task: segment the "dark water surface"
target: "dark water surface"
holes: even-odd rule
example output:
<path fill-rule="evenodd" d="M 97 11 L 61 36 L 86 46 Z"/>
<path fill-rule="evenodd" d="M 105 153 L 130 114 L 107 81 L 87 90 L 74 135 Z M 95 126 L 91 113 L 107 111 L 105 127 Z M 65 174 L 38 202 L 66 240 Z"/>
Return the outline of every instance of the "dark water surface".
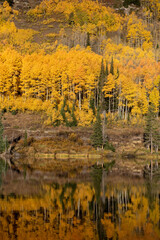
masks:
<path fill-rule="evenodd" d="M 52 178 L 52 174 L 48 175 L 40 175 L 33 173 L 29 175 L 16 173 L 9 170 L 6 173 L 4 164 L 1 164 L 0 177 L 0 240 L 16 239 L 19 240 L 51 240 L 57 239 L 66 240 L 71 239 L 75 240 L 92 239 L 127 240 L 133 239 L 134 240 L 156 240 L 160 239 L 160 186 L 158 183 L 137 179 L 122 177 L 108 175 L 102 168 L 94 168 L 87 176 L 79 178 L 75 176 L 73 179 L 63 178 Z"/>

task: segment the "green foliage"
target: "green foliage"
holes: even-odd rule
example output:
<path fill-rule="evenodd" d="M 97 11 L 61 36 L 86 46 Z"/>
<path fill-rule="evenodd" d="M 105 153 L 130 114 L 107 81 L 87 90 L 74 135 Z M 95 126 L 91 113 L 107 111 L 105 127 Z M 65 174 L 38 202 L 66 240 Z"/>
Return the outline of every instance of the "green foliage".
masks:
<path fill-rule="evenodd" d="M 152 152 L 154 147 L 155 149 L 160 146 L 160 136 L 159 125 L 155 111 L 155 108 L 153 104 L 150 104 L 148 110 L 148 112 L 146 118 L 146 125 L 144 133 L 144 139 L 147 145 L 149 145 L 151 149 L 151 154 Z"/>
<path fill-rule="evenodd" d="M 68 23 L 70 25 L 74 25 L 74 13 L 72 11 L 69 16 Z"/>
<path fill-rule="evenodd" d="M 91 137 L 91 141 L 94 148 L 102 148 L 103 144 L 103 140 L 102 129 L 102 124 L 100 115 L 99 111 L 97 111 L 96 122 L 95 122 L 93 130 L 94 130 L 93 135 Z"/>
<path fill-rule="evenodd" d="M 103 168 L 104 166 L 105 171 L 108 172 L 111 168 L 112 170 L 112 168 L 115 164 L 115 160 L 112 161 L 107 163 L 104 163 Z"/>
<path fill-rule="evenodd" d="M 71 126 L 77 126 L 78 122 L 77 124 L 77 120 L 75 114 L 75 104 L 73 104 L 71 115 L 72 119 L 72 122 L 70 122 Z"/>
<path fill-rule="evenodd" d="M 101 67 L 99 79 L 100 79 L 100 83 L 104 81 L 105 76 L 104 63 L 103 58 L 101 62 Z"/>
<path fill-rule="evenodd" d="M 107 140 L 104 145 L 104 149 L 108 150 L 112 150 L 110 151 L 115 152 L 115 147 L 111 144 L 113 143 L 109 143 L 108 140 Z"/>
<path fill-rule="evenodd" d="M 82 26 L 87 23 L 89 22 L 88 16 L 87 12 L 84 11 L 78 8 L 77 8 L 75 12 L 74 18 L 76 23 L 77 22 L 80 26 Z"/>
<path fill-rule="evenodd" d="M 1 113 L 3 117 L 3 114 L 7 112 L 7 109 L 5 108 L 3 108 L 1 112 Z"/>
<path fill-rule="evenodd" d="M 93 97 L 91 97 L 90 102 L 90 108 L 92 109 L 94 116 L 95 114 L 95 101 Z"/>
<path fill-rule="evenodd" d="M 90 42 L 90 36 L 89 32 L 87 32 L 87 36 L 86 47 L 87 47 L 91 45 Z"/>
<path fill-rule="evenodd" d="M 99 78 L 99 84 L 98 88 L 99 92 L 98 90 L 99 100 L 99 107 L 103 108 L 104 96 L 104 95 L 102 91 L 104 85 L 105 79 L 105 75 L 104 62 L 102 58 L 101 65 L 101 66 Z"/>
<path fill-rule="evenodd" d="M 113 76 L 114 74 L 114 64 L 113 55 L 112 57 L 110 69 L 110 72 Z"/>
<path fill-rule="evenodd" d="M 19 110 L 12 110 L 11 113 L 13 115 L 17 115 L 18 111 Z"/>
<path fill-rule="evenodd" d="M 101 189 L 102 175 L 103 171 L 102 167 L 100 167 L 94 166 L 93 170 L 91 175 L 92 175 L 94 187 L 95 191 L 96 199 L 99 204 L 100 201 L 100 197 Z"/>
<path fill-rule="evenodd" d="M 77 126 L 77 121 L 74 111 L 75 113 L 75 104 L 73 104 L 72 109 L 72 111 L 70 111 L 69 107 L 66 103 L 66 100 L 64 99 L 63 105 L 61 109 L 61 113 L 63 120 L 66 125 L 66 126 L 70 127 L 75 126 Z M 67 117 L 66 116 L 67 111 L 69 113 L 72 120 L 73 121 L 68 121 Z"/>
<path fill-rule="evenodd" d="M 106 66 L 105 75 L 108 76 L 109 74 L 108 66 L 108 62 L 106 62 Z"/>

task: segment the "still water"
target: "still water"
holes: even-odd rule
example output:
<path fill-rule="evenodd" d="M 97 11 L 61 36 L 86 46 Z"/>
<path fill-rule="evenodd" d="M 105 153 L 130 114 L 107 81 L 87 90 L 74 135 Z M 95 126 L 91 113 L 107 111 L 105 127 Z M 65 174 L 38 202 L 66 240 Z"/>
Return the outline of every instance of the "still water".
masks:
<path fill-rule="evenodd" d="M 10 239 L 19 240 L 52 240 L 56 239 L 67 240 L 69 239 L 74 240 L 102 239 L 115 240 L 156 240 L 160 239 L 160 187 L 158 182 L 152 182 L 141 179 L 126 178 L 107 174 L 102 168 L 93 168 L 90 173 L 85 174 L 85 176 L 69 178 L 52 177 L 52 172 L 48 175 L 38 173 L 20 174 L 14 172 L 10 170 L 6 171 L 4 165 L 1 163 L 0 178 L 0 240 L 6 240 Z"/>

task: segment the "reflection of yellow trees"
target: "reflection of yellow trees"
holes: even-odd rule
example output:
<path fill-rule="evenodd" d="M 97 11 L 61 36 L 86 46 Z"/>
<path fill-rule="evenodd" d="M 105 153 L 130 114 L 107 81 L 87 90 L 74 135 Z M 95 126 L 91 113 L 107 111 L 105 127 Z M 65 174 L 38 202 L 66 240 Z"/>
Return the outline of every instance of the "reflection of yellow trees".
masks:
<path fill-rule="evenodd" d="M 76 189 L 75 196 L 74 201 L 75 199 L 75 206 L 79 207 L 78 206 L 78 204 L 81 204 L 82 208 L 82 212 L 83 211 L 87 213 L 89 213 L 89 202 L 91 202 L 94 194 L 95 194 L 94 188 L 93 190 L 89 185 L 83 184 L 79 184 Z"/>
<path fill-rule="evenodd" d="M 94 205 L 95 191 L 91 184 L 87 183 L 76 184 L 56 185 L 45 185 L 41 188 L 39 196 L 31 197 L 27 196 L 14 198 L 14 196 L 10 196 L 0 199 L 1 212 L 0 219 L 0 234 L 4 240 L 9 238 L 14 239 L 16 234 L 20 240 L 38 239 L 36 240 L 49 239 L 59 239 L 63 240 L 76 239 L 99 239 L 97 225 L 97 223 L 93 221 L 94 212 L 94 208 L 91 210 L 89 206 Z M 117 239 L 117 235 L 119 240 L 125 239 L 130 240 L 158 240 L 160 237 L 159 223 L 160 219 L 159 212 L 159 200 L 158 195 L 155 195 L 151 205 L 145 187 L 141 186 L 125 187 L 122 185 L 113 186 L 112 184 L 107 184 L 106 199 L 105 204 L 109 203 L 108 208 L 101 219 L 101 223 L 103 227 L 105 236 L 109 239 Z"/>
<path fill-rule="evenodd" d="M 159 200 L 157 196 L 153 203 L 152 208 L 150 208 L 148 199 L 146 195 L 146 191 L 144 187 L 133 187 L 132 186 L 130 190 L 122 188 L 121 190 L 119 186 L 116 188 L 109 188 L 106 194 L 107 197 L 111 202 L 113 197 L 117 198 L 118 203 L 116 219 L 116 225 L 113 221 L 113 216 L 112 209 L 109 209 L 110 213 L 109 214 L 105 213 L 104 217 L 101 221 L 104 227 L 106 234 L 108 238 L 114 237 L 118 235 L 118 239 L 128 239 L 126 240 L 135 239 L 143 239 L 147 240 L 156 239 L 160 239 L 159 223 L 160 219 L 159 212 Z M 130 196 L 127 195 L 129 190 Z"/>
<path fill-rule="evenodd" d="M 17 198 L 11 197 L 6 197 L 0 200 L 1 211 L 3 214 L 0 218 L 1 223 L 0 229 L 0 233 L 3 239 L 8 239 L 9 234 L 13 240 L 16 233 L 19 239 L 24 240 L 38 239 L 36 240 L 45 239 L 80 239 L 98 239 L 96 231 L 96 226 L 90 218 L 88 214 L 86 217 L 86 201 L 88 202 L 92 200 L 94 192 L 89 184 L 78 184 L 75 192 L 72 185 L 60 186 L 56 187 L 52 187 L 48 185 L 44 185 L 40 193 L 39 197 L 21 197 Z M 83 225 L 80 219 L 76 217 L 76 213 L 78 206 L 76 201 L 80 200 L 80 207 L 82 212 L 83 220 Z"/>

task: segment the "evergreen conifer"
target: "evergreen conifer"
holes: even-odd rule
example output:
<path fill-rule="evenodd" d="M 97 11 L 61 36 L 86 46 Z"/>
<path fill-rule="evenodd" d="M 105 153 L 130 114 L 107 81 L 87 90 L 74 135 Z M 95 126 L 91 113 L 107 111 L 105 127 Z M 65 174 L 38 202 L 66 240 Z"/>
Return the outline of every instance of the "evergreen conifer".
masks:
<path fill-rule="evenodd" d="M 105 73 L 106 77 L 109 75 L 108 64 L 108 62 L 106 62 L 106 69 Z"/>
<path fill-rule="evenodd" d="M 146 144 L 150 147 L 151 153 L 153 153 L 153 148 L 158 149 L 158 148 L 160 145 L 160 136 L 158 123 L 156 114 L 154 105 L 152 103 L 150 106 L 149 104 L 148 112 L 146 117 L 146 121 L 145 136 L 145 140 Z"/>
<path fill-rule="evenodd" d="M 114 74 L 114 64 L 113 55 L 112 58 L 110 68 L 110 72 L 113 76 Z"/>
<path fill-rule="evenodd" d="M 104 106 L 104 95 L 102 91 L 104 85 L 105 79 L 106 75 L 105 77 L 105 72 L 103 59 L 102 58 L 101 64 L 101 68 L 99 78 L 99 88 L 98 86 L 99 90 L 98 94 L 99 96 L 99 102 L 98 106 L 102 109 L 104 108 L 103 104 Z"/>
<path fill-rule="evenodd" d="M 103 144 L 103 139 L 102 128 L 102 124 L 100 115 L 99 110 L 97 112 L 96 121 L 94 125 L 94 129 L 93 129 L 94 131 L 92 137 L 91 135 L 91 140 L 93 147 L 98 148 L 102 148 Z"/>
<path fill-rule="evenodd" d="M 90 46 L 90 36 L 89 32 L 87 32 L 87 36 L 86 47 Z"/>

